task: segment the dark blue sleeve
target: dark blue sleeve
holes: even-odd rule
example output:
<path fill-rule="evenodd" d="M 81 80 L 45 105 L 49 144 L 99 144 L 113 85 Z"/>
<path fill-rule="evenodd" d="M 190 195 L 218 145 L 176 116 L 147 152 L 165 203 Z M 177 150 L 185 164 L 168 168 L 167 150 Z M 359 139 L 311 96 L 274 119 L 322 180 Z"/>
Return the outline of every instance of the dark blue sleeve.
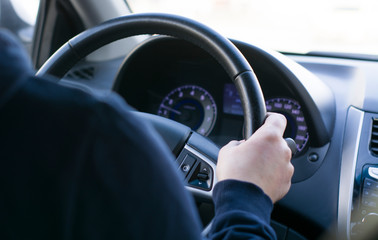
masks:
<path fill-rule="evenodd" d="M 267 239 L 277 239 L 273 229 L 270 225 L 270 218 L 273 207 L 271 199 L 257 186 L 249 183 L 235 180 L 226 180 L 217 183 L 213 192 L 213 196 L 215 207 L 215 216 L 209 238 L 212 239 Z"/>

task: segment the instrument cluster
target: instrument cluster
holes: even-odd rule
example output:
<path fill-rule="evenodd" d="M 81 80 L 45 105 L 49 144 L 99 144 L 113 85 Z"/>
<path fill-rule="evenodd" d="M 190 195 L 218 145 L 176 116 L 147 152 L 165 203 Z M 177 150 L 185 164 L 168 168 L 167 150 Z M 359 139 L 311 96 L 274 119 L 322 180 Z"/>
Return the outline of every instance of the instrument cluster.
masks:
<path fill-rule="evenodd" d="M 226 83 L 223 87 L 223 92 L 222 101 L 217 104 L 210 92 L 202 87 L 195 85 L 185 85 L 174 88 L 164 96 L 157 110 L 156 114 L 174 120 L 190 127 L 200 134 L 211 137 L 212 130 L 218 121 L 223 121 L 218 118 L 229 117 L 236 119 L 243 117 L 243 111 L 240 98 L 233 83 Z M 287 127 L 283 136 L 293 138 L 297 145 L 297 155 L 300 155 L 302 151 L 306 148 L 309 138 L 308 128 L 300 104 L 296 100 L 285 97 L 273 97 L 266 100 L 266 107 L 268 112 L 276 112 L 284 115 L 287 120 Z"/>

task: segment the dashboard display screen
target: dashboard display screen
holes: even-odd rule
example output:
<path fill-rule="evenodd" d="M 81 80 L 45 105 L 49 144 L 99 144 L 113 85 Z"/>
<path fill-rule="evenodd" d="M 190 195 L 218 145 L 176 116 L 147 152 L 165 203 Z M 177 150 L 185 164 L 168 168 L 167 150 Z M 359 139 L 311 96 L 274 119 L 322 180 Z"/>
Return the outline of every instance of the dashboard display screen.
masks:
<path fill-rule="evenodd" d="M 223 106 L 223 112 L 227 114 L 238 115 L 243 115 L 243 111 L 241 103 L 240 97 L 234 84 L 225 84 L 224 87 Z"/>

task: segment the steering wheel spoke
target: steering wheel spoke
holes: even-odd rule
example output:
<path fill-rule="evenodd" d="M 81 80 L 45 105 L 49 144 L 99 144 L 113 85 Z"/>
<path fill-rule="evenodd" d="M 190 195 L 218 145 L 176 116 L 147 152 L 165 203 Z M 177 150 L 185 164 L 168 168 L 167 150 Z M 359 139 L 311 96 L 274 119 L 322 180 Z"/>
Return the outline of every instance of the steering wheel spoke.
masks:
<path fill-rule="evenodd" d="M 197 200 L 212 202 L 212 190 L 217 180 L 215 171 L 216 167 L 216 161 L 219 149 L 216 145 L 205 137 L 190 130 L 187 126 L 163 117 L 151 114 L 139 112 L 134 112 L 135 116 L 143 121 L 149 122 L 161 136 L 173 153 L 177 156 L 176 160 L 176 164 L 184 183 Z"/>

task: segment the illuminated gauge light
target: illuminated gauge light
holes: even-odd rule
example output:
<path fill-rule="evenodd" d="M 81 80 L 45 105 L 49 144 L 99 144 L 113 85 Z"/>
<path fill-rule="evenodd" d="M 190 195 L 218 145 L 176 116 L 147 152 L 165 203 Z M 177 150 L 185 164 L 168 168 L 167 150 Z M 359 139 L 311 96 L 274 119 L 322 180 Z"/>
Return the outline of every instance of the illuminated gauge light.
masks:
<path fill-rule="evenodd" d="M 174 120 L 188 126 L 193 130 L 205 136 L 208 136 L 212 130 L 215 124 L 217 115 L 217 107 L 213 98 L 207 90 L 195 85 L 186 85 L 174 89 L 165 96 L 159 107 L 157 114 L 164 117 Z"/>
<path fill-rule="evenodd" d="M 274 98 L 266 101 L 266 107 L 268 111 L 272 112 L 276 112 L 282 114 L 286 117 L 287 121 L 287 126 L 284 134 L 284 138 L 289 137 L 295 140 L 297 147 L 297 151 L 298 149 L 297 155 L 301 153 L 305 148 L 309 140 L 309 136 L 308 129 L 300 104 L 296 101 L 291 99 L 285 98 Z"/>

